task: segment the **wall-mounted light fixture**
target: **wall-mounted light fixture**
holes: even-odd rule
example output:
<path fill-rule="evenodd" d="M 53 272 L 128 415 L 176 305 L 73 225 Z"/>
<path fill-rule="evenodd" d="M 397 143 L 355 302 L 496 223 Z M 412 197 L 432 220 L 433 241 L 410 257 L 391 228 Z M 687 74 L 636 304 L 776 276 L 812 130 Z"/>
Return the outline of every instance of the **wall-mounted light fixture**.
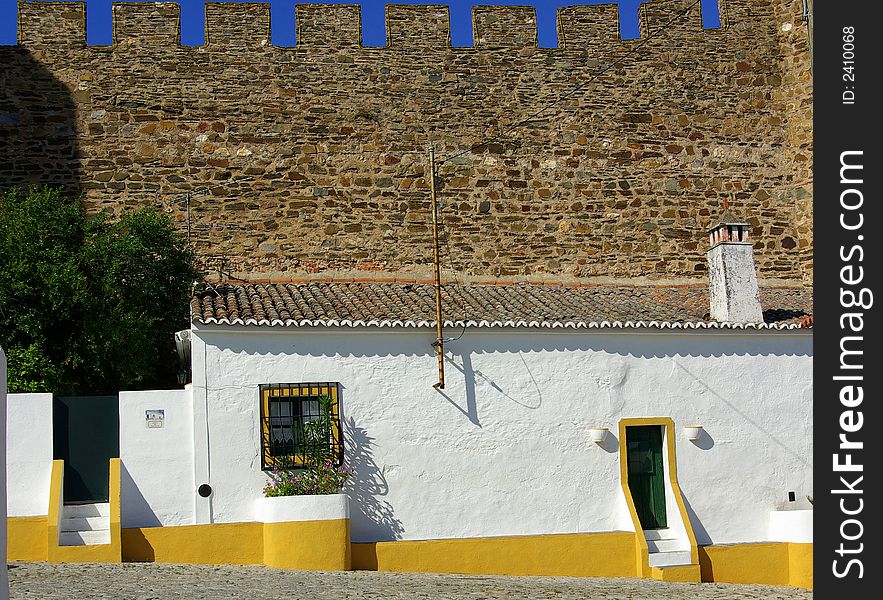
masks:
<path fill-rule="evenodd" d="M 689 441 L 694 442 L 699 439 L 702 434 L 703 430 L 703 426 L 699 425 L 689 425 L 684 427 L 684 431 L 686 436 Z"/>
<path fill-rule="evenodd" d="M 589 432 L 590 438 L 594 443 L 599 445 L 603 443 L 606 439 L 609 434 L 608 428 L 590 428 Z"/>

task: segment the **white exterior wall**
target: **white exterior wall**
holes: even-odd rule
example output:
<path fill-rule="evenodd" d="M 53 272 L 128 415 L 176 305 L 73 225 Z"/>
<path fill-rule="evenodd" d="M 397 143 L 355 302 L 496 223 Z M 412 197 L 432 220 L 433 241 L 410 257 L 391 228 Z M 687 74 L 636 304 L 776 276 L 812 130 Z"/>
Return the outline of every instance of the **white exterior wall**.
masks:
<path fill-rule="evenodd" d="M 0 600 L 7 600 L 8 595 L 7 546 L 7 518 L 6 495 L 7 491 L 6 462 L 7 455 L 6 448 L 6 441 L 7 435 L 5 429 L 0 429 L 0 477 Z M 0 346 L 0 422 L 6 422 L 7 394 L 7 368 L 5 352 Z"/>
<path fill-rule="evenodd" d="M 259 384 L 340 381 L 346 462 L 357 471 L 350 489 L 353 541 L 367 541 L 630 530 L 619 482 L 618 421 L 630 417 L 669 417 L 674 418 L 679 480 L 699 544 L 769 540 L 769 514 L 791 490 L 800 498 L 812 494 L 812 336 L 805 332 L 732 331 L 582 331 L 472 330 L 446 348 L 446 390 L 432 389 L 437 377 L 431 331 L 405 329 L 336 329 L 268 330 L 221 328 L 194 331 L 194 405 L 205 410 L 195 414 L 194 431 L 205 431 L 209 447 L 197 443 L 194 463 L 207 465 L 202 472 L 215 491 L 204 515 L 195 522 L 232 522 L 253 520 L 252 506 L 267 478 L 260 470 Z M 608 426 L 614 436 L 601 448 L 589 441 L 589 427 Z M 705 433 L 696 443 L 686 440 L 682 427 L 692 424 L 704 425 Z"/>
<path fill-rule="evenodd" d="M 680 543 L 680 550 L 690 550 L 690 546 L 685 523 L 677 504 L 677 500 L 672 487 L 668 483 L 671 477 L 671 463 L 668 451 L 668 429 L 663 426 L 662 453 L 664 470 L 666 515 L 667 527 L 673 539 L 678 539 Z M 678 427 L 679 423 L 676 423 L 675 434 L 675 441 L 677 444 Z"/>
<path fill-rule="evenodd" d="M 190 390 L 120 392 L 121 524 L 122 528 L 183 525 L 194 524 L 193 445 L 193 432 L 192 395 Z M 147 428 L 145 414 L 146 410 L 164 410 L 163 428 Z"/>
<path fill-rule="evenodd" d="M 53 451 L 53 396 L 49 393 L 8 394 L 6 420 L 6 458 L 7 497 L 6 504 L 8 517 L 33 516 L 44 516 L 48 514 L 48 509 Z"/>
<path fill-rule="evenodd" d="M 770 513 L 770 537 L 772 541 L 776 541 L 796 543 L 813 543 L 813 510 L 802 509 L 804 510 L 796 510 L 774 511 Z"/>

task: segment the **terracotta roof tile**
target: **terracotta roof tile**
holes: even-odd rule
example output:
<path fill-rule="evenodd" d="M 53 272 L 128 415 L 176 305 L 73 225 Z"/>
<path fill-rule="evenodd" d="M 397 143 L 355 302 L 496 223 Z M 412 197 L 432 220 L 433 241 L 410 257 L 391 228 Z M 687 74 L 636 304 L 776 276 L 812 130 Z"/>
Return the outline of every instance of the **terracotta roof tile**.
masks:
<path fill-rule="evenodd" d="M 587 326 L 609 322 L 657 322 L 661 324 L 708 324 L 708 288 L 700 285 L 661 286 L 645 285 L 603 285 L 597 284 L 559 285 L 519 283 L 444 285 L 442 298 L 445 321 L 459 324 L 466 322 L 523 326 L 534 322 L 545 326 Z M 435 315 L 434 287 L 427 283 L 383 281 L 314 281 L 297 282 L 227 283 L 207 288 L 193 297 L 191 306 L 193 323 L 265 325 L 307 325 L 372 324 L 394 322 L 416 326 L 434 325 Z M 807 326 L 806 318 L 812 314 L 812 291 L 808 288 L 761 288 L 765 324 Z"/>

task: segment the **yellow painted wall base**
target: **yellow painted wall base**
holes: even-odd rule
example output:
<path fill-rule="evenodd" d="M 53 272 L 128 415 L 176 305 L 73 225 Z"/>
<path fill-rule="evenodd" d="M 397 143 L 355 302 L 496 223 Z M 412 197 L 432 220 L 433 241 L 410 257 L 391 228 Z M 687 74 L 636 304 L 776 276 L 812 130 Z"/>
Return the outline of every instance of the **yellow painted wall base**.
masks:
<path fill-rule="evenodd" d="M 265 564 L 270 567 L 309 570 L 350 570 L 349 519 L 275 523 L 246 522 L 240 523 L 122 529 L 123 560 L 133 562 L 155 562 L 197 564 Z"/>
<path fill-rule="evenodd" d="M 11 517 L 7 519 L 7 555 L 9 560 L 36 561 L 47 561 L 47 516 L 32 516 L 30 517 Z"/>
<path fill-rule="evenodd" d="M 700 548 L 700 561 L 702 581 L 708 581 L 732 583 L 754 583 L 798 587 L 812 589 L 812 544 L 798 544 L 777 542 L 706 546 Z"/>
<path fill-rule="evenodd" d="M 131 562 L 151 562 L 201 564 L 262 564 L 264 548 L 262 523 L 241 523 L 141 528 L 128 528 L 122 530 L 123 560 Z"/>
<path fill-rule="evenodd" d="M 90 563 L 94 562 L 103 563 L 120 563 L 119 547 L 113 544 L 100 544 L 98 545 L 74 546 L 58 546 L 50 550 L 49 557 L 49 562 L 66 563 Z"/>
<path fill-rule="evenodd" d="M 620 532 L 366 543 L 349 544 L 349 520 L 330 520 L 266 524 L 253 522 L 243 523 L 123 529 L 121 535 L 123 561 L 204 564 L 264 564 L 278 568 L 325 570 L 363 570 L 514 575 L 634 577 L 635 534 Z M 779 585 L 813 589 L 813 544 L 770 542 L 699 547 L 700 565 L 649 569 L 651 578 L 674 582 L 714 582 Z M 8 555 L 10 560 L 47 561 L 47 520 L 46 516 L 8 518 Z M 113 545 L 78 547 L 56 547 L 51 560 L 62 562 L 106 562 L 113 559 Z"/>
<path fill-rule="evenodd" d="M 377 556 L 376 543 L 351 543 L 351 569 L 356 570 L 376 571 L 380 570 L 377 561 Z"/>
<path fill-rule="evenodd" d="M 699 564 L 695 565 L 689 565 L 665 567 L 651 567 L 651 574 L 652 578 L 663 581 L 688 583 L 701 581 L 701 572 Z"/>
<path fill-rule="evenodd" d="M 263 524 L 263 561 L 267 566 L 292 569 L 313 570 L 351 570 L 349 519 L 269 523 Z"/>
<path fill-rule="evenodd" d="M 382 542 L 366 544 L 352 544 L 353 569 L 383 571 L 515 575 L 634 577 L 635 572 L 634 559 L 634 534 L 630 532 L 610 532 L 593 534 L 567 534 L 460 539 Z"/>
<path fill-rule="evenodd" d="M 58 546 L 60 517 L 64 511 L 63 498 L 64 460 L 54 460 L 51 467 L 49 510 L 46 520 L 47 526 L 45 530 L 47 550 L 47 561 L 52 562 L 110 562 L 117 563 L 121 561 L 120 508 L 120 458 L 110 458 L 109 463 L 109 512 L 110 544 L 76 546 Z"/>
<path fill-rule="evenodd" d="M 788 543 L 789 551 L 789 585 L 807 589 L 813 589 L 813 544 L 809 543 Z"/>

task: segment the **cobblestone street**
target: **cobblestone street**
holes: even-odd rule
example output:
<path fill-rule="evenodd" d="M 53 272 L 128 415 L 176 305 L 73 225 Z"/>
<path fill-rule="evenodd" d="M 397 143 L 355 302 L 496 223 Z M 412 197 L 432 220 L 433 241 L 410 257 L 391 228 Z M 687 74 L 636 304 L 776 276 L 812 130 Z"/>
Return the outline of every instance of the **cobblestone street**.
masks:
<path fill-rule="evenodd" d="M 124 599 L 128 600 L 205 599 L 281 599 L 340 600 L 381 598 L 450 600 L 535 599 L 569 600 L 602 598 L 607 599 L 709 600 L 769 599 L 808 599 L 813 596 L 808 590 L 752 585 L 662 583 L 654 580 L 545 577 L 509 577 L 363 572 L 311 572 L 278 570 L 259 566 L 217 566 L 133 563 L 107 565 L 85 564 L 12 563 L 9 570 L 11 599 Z"/>

